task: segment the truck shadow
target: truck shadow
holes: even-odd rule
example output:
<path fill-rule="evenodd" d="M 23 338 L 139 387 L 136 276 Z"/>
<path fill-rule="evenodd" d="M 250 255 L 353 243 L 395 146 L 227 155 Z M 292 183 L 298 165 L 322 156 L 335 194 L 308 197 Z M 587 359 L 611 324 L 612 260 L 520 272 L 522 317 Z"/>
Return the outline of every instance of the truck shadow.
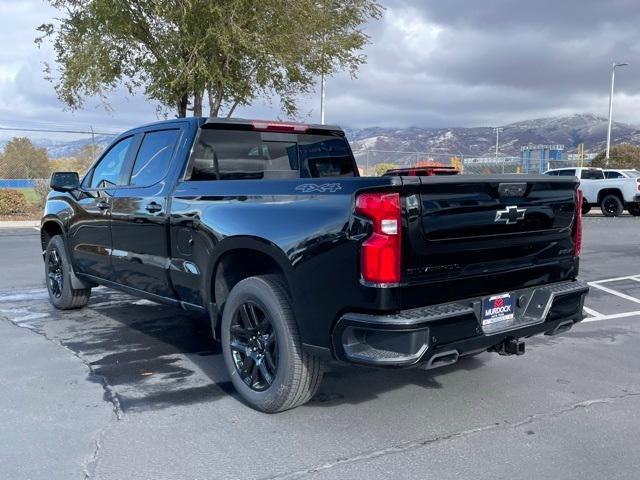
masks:
<path fill-rule="evenodd" d="M 101 289 L 100 293 L 94 296 L 87 309 L 69 312 L 48 311 L 58 322 L 47 322 L 46 333 L 90 363 L 93 374 L 105 380 L 123 411 L 155 410 L 175 406 L 214 401 L 231 396 L 240 401 L 227 375 L 221 354 L 220 344 L 213 341 L 208 317 L 136 299 L 119 293 Z M 436 376 L 462 369 L 472 370 L 483 366 L 482 356 L 459 360 L 457 364 L 430 371 L 411 369 L 390 371 L 351 366 L 330 365 L 318 393 L 308 405 L 314 407 L 354 404 L 370 401 L 387 392 L 411 385 L 427 389 L 443 388 Z"/>

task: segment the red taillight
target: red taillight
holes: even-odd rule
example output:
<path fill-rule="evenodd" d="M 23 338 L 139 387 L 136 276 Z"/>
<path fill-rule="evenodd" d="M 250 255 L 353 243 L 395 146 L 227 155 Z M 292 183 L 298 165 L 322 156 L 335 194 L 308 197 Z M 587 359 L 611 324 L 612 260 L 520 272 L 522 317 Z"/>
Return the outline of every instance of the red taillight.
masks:
<path fill-rule="evenodd" d="M 398 193 L 366 193 L 358 196 L 356 200 L 356 213 L 372 220 L 373 224 L 373 234 L 362 244 L 361 264 L 362 276 L 365 281 L 378 284 L 396 284 L 400 282 L 401 262 L 401 220 L 400 197 Z"/>
<path fill-rule="evenodd" d="M 251 122 L 253 129 L 258 130 L 272 131 L 281 132 L 305 132 L 309 129 L 308 125 L 293 123 L 274 122 L 260 121 Z"/>
<path fill-rule="evenodd" d="M 582 235 L 582 212 L 583 196 L 582 192 L 579 188 L 577 191 L 577 201 L 576 220 L 574 228 L 574 257 L 579 257 L 581 251 Z"/>
<path fill-rule="evenodd" d="M 640 178 L 638 179 L 637 180 L 637 189 L 640 193 Z"/>

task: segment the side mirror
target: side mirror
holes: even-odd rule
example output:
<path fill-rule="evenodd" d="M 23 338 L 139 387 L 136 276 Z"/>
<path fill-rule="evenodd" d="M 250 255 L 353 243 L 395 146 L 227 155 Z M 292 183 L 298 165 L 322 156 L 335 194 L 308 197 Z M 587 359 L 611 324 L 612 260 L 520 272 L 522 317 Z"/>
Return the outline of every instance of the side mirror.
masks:
<path fill-rule="evenodd" d="M 65 192 L 72 191 L 80 187 L 80 183 L 79 176 L 77 172 L 55 172 L 51 175 L 50 184 L 50 188 L 56 191 Z"/>

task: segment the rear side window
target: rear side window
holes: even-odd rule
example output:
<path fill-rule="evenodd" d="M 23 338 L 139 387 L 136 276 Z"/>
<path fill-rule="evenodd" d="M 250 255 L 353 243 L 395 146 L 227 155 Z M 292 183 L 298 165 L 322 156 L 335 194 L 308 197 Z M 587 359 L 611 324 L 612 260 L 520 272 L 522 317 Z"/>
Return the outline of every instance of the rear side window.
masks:
<path fill-rule="evenodd" d="M 94 169 L 92 174 L 90 188 L 100 188 L 122 184 L 121 180 L 121 176 L 123 168 L 133 137 L 128 137 L 121 140 L 110 148 L 108 152 L 101 159 Z"/>
<path fill-rule="evenodd" d="M 610 172 L 605 172 L 605 176 L 607 179 L 624 178 L 624 176 L 622 173 L 615 171 L 608 171 Z"/>
<path fill-rule="evenodd" d="M 145 134 L 137 154 L 133 168 L 130 181 L 130 185 L 141 186 L 150 186 L 162 180 L 167 175 L 179 133 L 179 129 L 172 129 L 144 133 Z"/>
<path fill-rule="evenodd" d="M 563 170 L 558 170 L 557 173 L 558 176 L 576 176 L 575 170 L 573 169 L 565 169 Z"/>
<path fill-rule="evenodd" d="M 309 177 L 354 176 L 353 160 L 346 140 L 340 136 L 297 134 L 217 129 L 202 129 L 193 151 L 190 166 L 192 172 L 186 176 L 192 180 L 279 179 Z"/>
<path fill-rule="evenodd" d="M 581 175 L 581 179 L 593 179 L 595 180 L 600 179 L 604 179 L 604 175 L 602 170 L 588 169 L 590 170 L 582 170 Z"/>

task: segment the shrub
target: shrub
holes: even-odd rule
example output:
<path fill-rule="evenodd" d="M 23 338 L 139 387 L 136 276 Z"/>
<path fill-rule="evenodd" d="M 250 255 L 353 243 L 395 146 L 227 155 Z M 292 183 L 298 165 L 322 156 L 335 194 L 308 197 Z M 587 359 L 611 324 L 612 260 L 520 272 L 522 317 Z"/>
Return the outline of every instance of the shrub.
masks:
<path fill-rule="evenodd" d="M 37 197 L 37 205 L 43 208 L 45 206 L 48 194 L 50 191 L 49 183 L 50 183 L 48 179 L 44 180 L 43 179 L 39 179 L 35 181 L 34 191 Z"/>
<path fill-rule="evenodd" d="M 0 190 L 0 215 L 17 215 L 26 214 L 28 206 L 25 197 L 21 192 L 14 190 Z"/>

